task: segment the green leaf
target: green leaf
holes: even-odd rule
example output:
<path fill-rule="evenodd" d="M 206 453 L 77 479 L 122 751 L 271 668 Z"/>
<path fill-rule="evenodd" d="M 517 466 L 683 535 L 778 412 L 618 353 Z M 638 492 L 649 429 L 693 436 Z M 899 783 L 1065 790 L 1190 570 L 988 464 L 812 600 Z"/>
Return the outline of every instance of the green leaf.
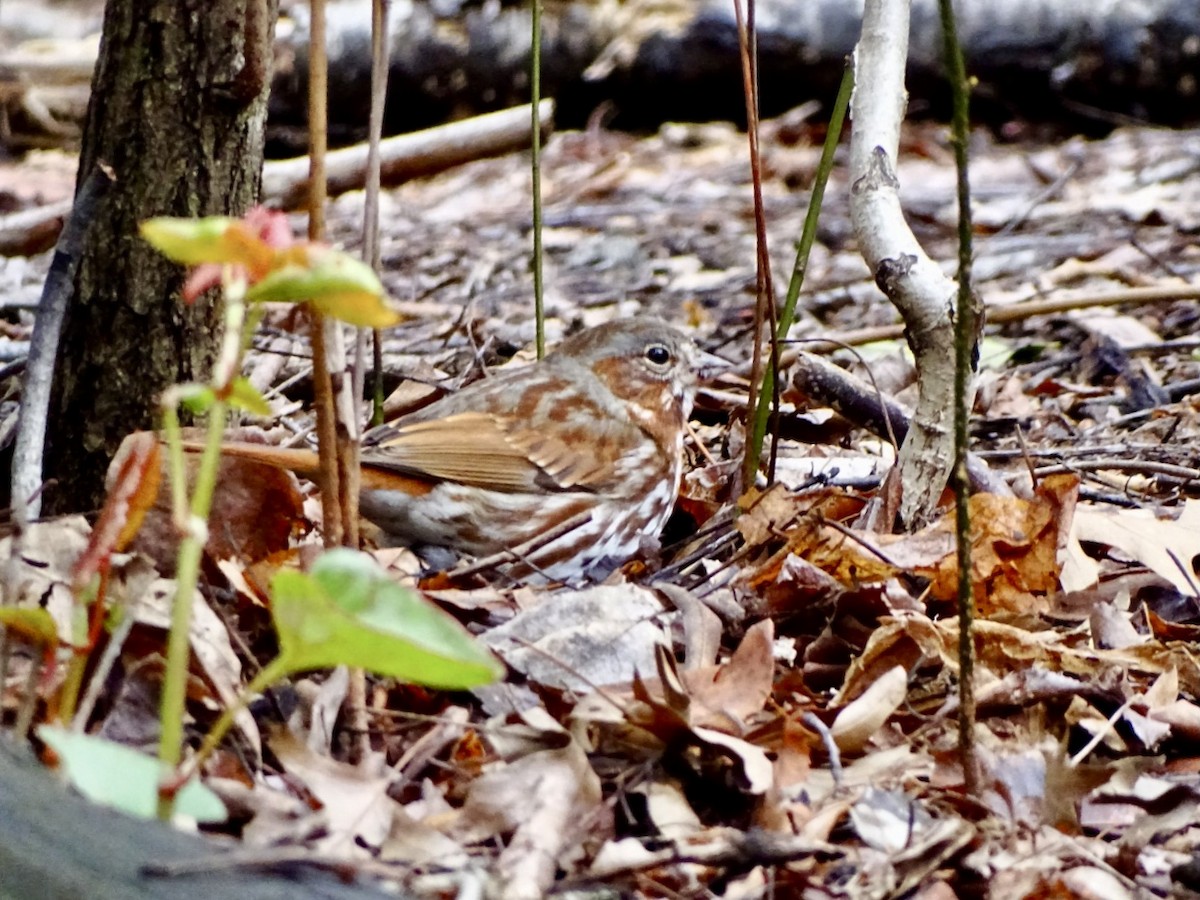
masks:
<path fill-rule="evenodd" d="M 238 376 L 232 383 L 228 401 L 231 406 L 258 416 L 271 416 L 273 412 L 270 406 L 259 391 L 244 377 Z"/>
<path fill-rule="evenodd" d="M 237 220 L 229 217 L 211 217 L 196 219 L 165 217 L 147 219 L 139 225 L 139 230 L 144 239 L 170 259 L 185 265 L 196 265 L 204 263 L 230 263 L 243 261 L 226 238 L 231 227 L 237 224 Z"/>
<path fill-rule="evenodd" d="M 56 752 L 71 783 L 90 800 L 140 818 L 150 819 L 156 816 L 160 776 L 171 771 L 159 761 L 123 745 L 89 735 L 75 733 L 59 727 L 44 725 L 38 728 L 38 736 Z M 222 822 L 228 817 L 223 803 L 211 790 L 193 778 L 176 793 L 174 812 L 200 822 Z"/>
<path fill-rule="evenodd" d="M 1017 350 L 1007 338 L 1001 338 L 990 336 L 984 336 L 978 346 L 980 368 L 1003 369 L 1007 367 L 1012 356 Z"/>
<path fill-rule="evenodd" d="M 362 327 L 382 328 L 395 324 L 401 317 L 389 306 L 381 283 L 371 267 L 359 260 L 340 251 L 310 248 L 307 266 L 294 262 L 276 268 L 252 286 L 246 294 L 249 302 L 312 302 L 321 312 L 350 324 Z"/>
<path fill-rule="evenodd" d="M 56 623 L 48 611 L 41 607 L 23 608 L 4 606 L 0 608 L 0 624 L 15 633 L 44 646 L 55 646 L 58 641 L 58 633 Z"/>
<path fill-rule="evenodd" d="M 503 672 L 502 665 L 453 618 L 413 591 L 392 581 L 368 555 L 340 547 L 323 554 L 309 574 L 284 570 L 273 578 L 271 608 L 280 641 L 280 660 L 290 673 L 346 664 L 413 683 L 448 689 L 463 689 L 495 681 Z"/>
<path fill-rule="evenodd" d="M 388 305 L 385 297 L 364 292 L 346 291 L 345 292 L 324 294 L 314 298 L 310 302 L 326 315 L 340 320 L 356 327 L 382 329 L 398 323 L 401 319 L 400 315 Z"/>
<path fill-rule="evenodd" d="M 194 383 L 185 383 L 177 386 L 177 396 L 180 403 L 191 412 L 198 415 L 208 411 L 216 401 L 217 397 L 214 391 L 210 386 Z"/>

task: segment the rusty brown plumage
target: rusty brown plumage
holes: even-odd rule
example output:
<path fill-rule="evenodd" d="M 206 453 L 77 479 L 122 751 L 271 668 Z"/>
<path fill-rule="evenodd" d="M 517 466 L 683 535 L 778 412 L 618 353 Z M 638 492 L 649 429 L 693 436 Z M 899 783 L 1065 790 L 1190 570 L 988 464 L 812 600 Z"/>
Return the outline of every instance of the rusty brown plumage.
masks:
<path fill-rule="evenodd" d="M 595 574 L 636 555 L 644 538 L 657 536 L 672 509 L 682 474 L 684 431 L 699 377 L 721 361 L 699 350 L 688 337 L 662 322 L 639 317 L 578 332 L 538 364 L 497 373 L 392 424 L 372 430 L 363 438 L 361 512 L 399 542 L 443 547 L 477 557 L 511 553 L 506 569 L 515 576 L 541 575 L 567 581 Z M 308 477 L 315 475 L 308 450 L 290 451 L 256 445 L 235 445 L 233 452 L 286 467 Z"/>

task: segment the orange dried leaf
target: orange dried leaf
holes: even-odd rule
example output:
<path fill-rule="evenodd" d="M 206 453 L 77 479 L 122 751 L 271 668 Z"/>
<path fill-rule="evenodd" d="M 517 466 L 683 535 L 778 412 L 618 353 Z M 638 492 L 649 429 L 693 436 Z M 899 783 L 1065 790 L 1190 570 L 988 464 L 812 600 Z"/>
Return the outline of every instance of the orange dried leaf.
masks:
<path fill-rule="evenodd" d="M 987 494 L 975 494 L 970 501 L 972 538 L 971 579 L 979 614 L 986 617 L 998 612 L 1037 613 L 1045 607 L 1045 598 L 1058 588 L 1059 507 L 1047 496 L 1037 496 L 1031 500 Z M 958 574 L 956 555 L 949 554 L 927 571 L 918 570 L 932 579 L 931 593 L 937 598 L 950 601 L 956 597 Z M 954 525 L 948 518 L 938 525 L 948 532 Z"/>
<path fill-rule="evenodd" d="M 159 440 L 152 432 L 137 432 L 124 440 L 110 468 L 108 494 L 99 519 L 92 531 L 88 546 L 73 568 L 72 579 L 77 588 L 87 583 L 100 571 L 106 567 L 111 554 L 125 548 L 140 528 L 145 515 L 157 499 L 161 472 Z"/>

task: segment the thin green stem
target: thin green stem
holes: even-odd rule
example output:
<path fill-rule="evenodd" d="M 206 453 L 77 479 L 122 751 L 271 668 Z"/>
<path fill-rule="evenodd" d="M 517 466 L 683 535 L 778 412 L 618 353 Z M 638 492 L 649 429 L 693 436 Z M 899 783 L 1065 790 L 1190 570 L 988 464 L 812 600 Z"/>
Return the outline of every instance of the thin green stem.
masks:
<path fill-rule="evenodd" d="M 246 280 L 227 268 L 224 278 L 224 327 L 221 345 L 213 373 L 214 400 L 208 410 L 206 442 L 200 460 L 189 508 L 186 498 L 182 444 L 176 409 L 177 392 L 169 391 L 164 399 L 164 422 L 173 481 L 173 516 L 181 534 L 176 573 L 176 595 L 173 601 L 160 708 L 160 735 L 159 758 L 173 772 L 182 758 L 183 726 L 186 708 L 186 690 L 190 659 L 190 629 L 193 599 L 198 585 L 202 554 L 207 541 L 207 522 L 217 479 L 227 408 L 224 400 L 238 372 L 245 318 Z M 168 783 L 159 791 L 158 816 L 169 821 L 173 804 L 173 793 Z"/>
<path fill-rule="evenodd" d="M 179 781 L 186 782 L 208 759 L 235 723 L 236 716 L 248 705 L 252 698 L 262 693 L 272 684 L 281 680 L 289 674 L 290 669 L 286 658 L 281 656 L 274 659 L 260 670 L 239 694 L 235 702 L 224 709 L 221 715 L 207 734 L 199 749 Z"/>
<path fill-rule="evenodd" d="M 780 340 L 784 339 L 794 323 L 796 306 L 803 284 L 812 247 L 815 242 L 816 231 L 825 190 L 832 170 L 836 151 L 844 125 L 845 117 L 853 87 L 853 66 L 848 62 L 831 112 L 822 154 L 815 177 L 811 195 L 783 308 L 780 312 L 777 335 Z M 765 367 L 751 434 L 752 459 L 760 459 L 773 397 L 775 393 L 775 367 L 769 363 Z"/>
<path fill-rule="evenodd" d="M 172 610 L 160 710 L 161 733 L 159 757 L 173 772 L 181 760 L 187 681 L 190 657 L 190 628 L 194 593 L 198 584 L 201 559 L 207 536 L 207 520 L 217 474 L 226 407 L 222 401 L 216 401 L 210 409 L 207 439 L 197 475 L 187 527 L 179 548 L 176 576 L 177 588 Z M 174 799 L 168 794 L 160 794 L 158 810 L 160 819 L 169 820 Z"/>

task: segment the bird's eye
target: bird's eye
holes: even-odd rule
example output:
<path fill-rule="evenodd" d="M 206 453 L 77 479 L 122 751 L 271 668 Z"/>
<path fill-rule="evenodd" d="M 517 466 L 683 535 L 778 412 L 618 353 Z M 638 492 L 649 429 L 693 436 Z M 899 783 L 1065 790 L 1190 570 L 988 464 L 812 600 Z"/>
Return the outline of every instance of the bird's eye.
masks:
<path fill-rule="evenodd" d="M 659 366 L 666 365 L 671 359 L 671 354 L 668 348 L 661 344 L 652 344 L 647 347 L 645 351 L 645 358 L 654 365 Z"/>

